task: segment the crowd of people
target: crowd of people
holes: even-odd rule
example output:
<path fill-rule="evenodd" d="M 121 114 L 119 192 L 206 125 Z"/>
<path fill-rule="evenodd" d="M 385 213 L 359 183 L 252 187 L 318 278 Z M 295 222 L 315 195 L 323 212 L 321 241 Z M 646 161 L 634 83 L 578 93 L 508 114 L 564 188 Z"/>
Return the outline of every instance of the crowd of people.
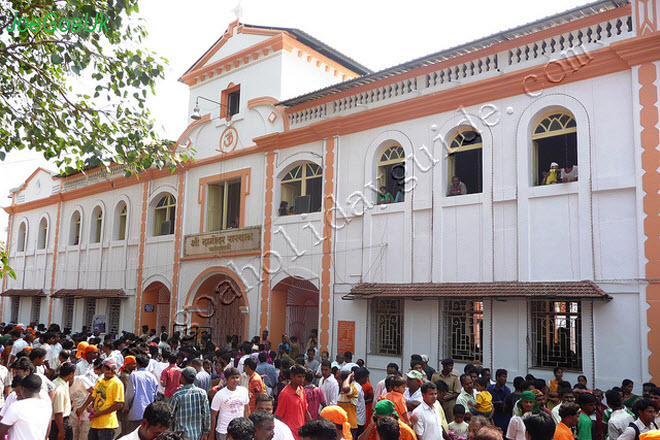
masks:
<path fill-rule="evenodd" d="M 426 355 L 413 355 L 405 369 L 394 363 L 387 365 L 387 377 L 372 386 L 367 365 L 350 352 L 336 354 L 332 362 L 329 352 L 318 349 L 315 329 L 305 342 L 283 334 L 274 351 L 267 331 L 249 341 L 240 342 L 237 336 L 228 336 L 223 346 L 216 345 L 208 333 L 192 334 L 169 333 L 143 327 L 142 334 L 101 335 L 100 328 L 73 334 L 56 326 L 0 324 L 0 343 L 3 347 L 0 377 L 5 389 L 0 394 L 0 439 L 104 440 L 374 440 L 452 440 L 467 439 L 552 440 L 630 440 L 660 438 L 660 387 L 645 382 L 641 396 L 633 394 L 634 384 L 629 380 L 605 392 L 590 388 L 586 377 L 580 375 L 575 385 L 563 380 L 563 368 L 555 367 L 553 380 L 547 381 L 530 375 L 513 379 L 513 391 L 507 386 L 508 375 L 505 369 L 497 369 L 493 380 L 490 369 L 477 365 L 466 365 L 462 374 L 455 370 L 453 359 L 444 359 L 436 372 Z"/>

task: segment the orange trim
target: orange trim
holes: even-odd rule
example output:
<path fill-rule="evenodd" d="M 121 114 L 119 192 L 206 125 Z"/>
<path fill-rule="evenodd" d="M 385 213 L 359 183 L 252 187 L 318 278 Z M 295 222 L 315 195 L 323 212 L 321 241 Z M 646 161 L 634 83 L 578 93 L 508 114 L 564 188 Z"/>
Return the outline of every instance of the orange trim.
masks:
<path fill-rule="evenodd" d="M 231 69 L 231 66 L 235 61 L 239 62 L 245 57 L 250 55 L 254 52 L 260 50 L 264 52 L 265 57 L 268 53 L 268 48 L 272 46 L 276 51 L 282 48 L 283 34 L 278 34 L 261 42 L 212 63 L 206 66 L 201 66 L 183 75 L 179 80 L 189 85 L 194 85 L 191 80 L 200 79 L 207 73 L 220 67 L 225 67 L 226 71 L 228 65 Z"/>
<path fill-rule="evenodd" d="M 233 35 L 234 28 L 237 28 L 237 33 L 240 33 L 252 35 L 274 36 L 282 33 L 284 31 L 277 30 L 261 29 L 250 27 L 239 23 L 238 19 L 229 24 L 228 28 L 222 36 L 204 55 L 199 61 L 192 66 L 189 73 L 191 73 L 208 62 L 208 61 Z"/>
<path fill-rule="evenodd" d="M 176 142 L 173 146 L 173 150 L 175 150 L 191 131 L 198 126 L 211 120 L 210 113 L 202 115 L 201 119 L 194 121 L 185 129 Z"/>
<path fill-rule="evenodd" d="M 53 298 L 52 296 L 55 291 L 56 270 L 57 264 L 58 248 L 60 232 L 60 225 L 62 206 L 62 202 L 58 203 L 54 243 L 53 259 L 50 291 L 49 300 L 48 319 L 47 321 L 49 326 L 51 324 L 52 316 Z"/>
<path fill-rule="evenodd" d="M 284 125 L 282 130 L 286 132 L 289 130 L 289 119 L 286 114 L 284 106 L 276 106 L 274 105 L 280 101 L 274 97 L 266 96 L 250 99 L 247 104 L 248 109 L 254 108 L 254 107 L 262 105 L 272 105 L 279 114 L 282 119 Z"/>
<path fill-rule="evenodd" d="M 660 174 L 657 170 L 660 166 L 660 155 L 658 148 L 660 141 L 660 133 L 657 127 L 659 112 L 656 104 L 658 99 L 658 92 L 655 82 L 657 78 L 657 69 L 654 63 L 647 63 L 640 66 L 638 72 L 638 80 L 641 87 L 639 91 L 640 113 L 640 124 L 642 128 L 640 135 L 640 140 L 643 151 L 641 156 L 643 172 L 642 179 L 642 189 L 645 193 L 643 200 L 643 210 L 646 215 L 644 222 L 644 234 L 646 238 L 644 245 L 645 255 L 648 261 L 645 268 L 645 275 L 649 283 L 646 288 L 646 298 L 649 306 L 647 310 L 648 340 L 648 346 L 651 353 L 649 357 L 649 371 L 653 379 L 660 377 L 660 282 L 654 280 L 660 279 Z"/>
<path fill-rule="evenodd" d="M 232 116 L 228 116 L 228 104 L 229 106 L 228 98 L 229 94 L 239 91 L 240 93 L 240 84 L 235 85 L 231 82 L 226 89 L 221 92 L 221 98 L 220 117 L 230 121 L 231 117 Z"/>
<path fill-rule="evenodd" d="M 209 183 L 219 182 L 241 177 L 241 183 L 240 208 L 239 227 L 245 227 L 245 214 L 246 196 L 250 193 L 251 177 L 251 168 L 245 168 L 233 171 L 204 177 L 199 179 L 198 188 L 198 202 L 201 206 L 200 211 L 200 225 L 199 232 L 204 232 L 206 205 L 206 190 Z"/>
<path fill-rule="evenodd" d="M 334 201 L 334 185 L 335 137 L 329 137 L 325 143 L 325 169 L 323 175 L 324 181 L 324 211 L 323 246 L 321 282 L 321 301 L 320 310 L 321 314 L 319 343 L 323 350 L 328 350 L 328 346 L 330 338 L 330 300 L 331 296 L 332 232 L 332 220 Z"/>
<path fill-rule="evenodd" d="M 44 171 L 48 173 L 51 178 L 50 174 L 52 174 L 52 172 L 42 167 L 38 167 L 24 182 L 16 191 L 18 192 L 24 190 L 29 182 L 41 171 Z"/>
<path fill-rule="evenodd" d="M 178 178 L 177 199 L 176 215 L 175 234 L 174 261 L 173 267 L 172 288 L 170 292 L 170 322 L 173 323 L 175 318 L 175 313 L 178 302 L 178 289 L 179 275 L 182 234 L 183 202 L 185 190 L 185 173 L 180 173 Z"/>
<path fill-rule="evenodd" d="M 286 148 L 320 140 L 333 135 L 344 135 L 363 131 L 373 128 L 455 110 L 460 107 L 466 107 L 544 89 L 550 89 L 556 85 L 546 79 L 546 66 L 541 65 L 476 82 L 459 86 L 435 93 L 417 97 L 396 103 L 359 112 L 345 116 L 338 116 L 283 133 L 275 133 L 253 139 L 256 144 L 266 150 Z M 613 44 L 608 47 L 589 53 L 590 61 L 574 71 L 569 62 L 562 60 L 555 63 L 563 67 L 565 75 L 561 81 L 562 85 L 629 69 L 629 64 L 638 64 L 645 60 L 655 60 L 660 49 L 660 33 L 655 33 L 648 36 L 634 38 Z"/>
<path fill-rule="evenodd" d="M 288 114 L 346 97 L 354 95 L 407 79 L 412 78 L 494 54 L 527 44 L 539 41 L 571 31 L 579 29 L 608 20 L 631 14 L 631 6 L 627 5 L 622 7 L 611 10 L 527 35 L 490 46 L 490 47 L 444 61 L 416 69 L 344 91 L 323 97 L 291 107 L 286 110 Z"/>
<path fill-rule="evenodd" d="M 142 204 L 141 227 L 139 246 L 138 257 L 137 282 L 136 291 L 135 329 L 137 335 L 140 327 L 139 321 L 141 306 L 141 302 L 142 290 L 144 253 L 146 237 L 147 206 L 148 194 L 148 182 L 143 183 L 143 197 Z"/>
<path fill-rule="evenodd" d="M 193 261 L 213 259 L 232 258 L 250 256 L 257 256 L 261 254 L 261 251 L 257 250 L 253 251 L 236 252 L 224 254 L 212 254 L 208 255 L 194 256 L 183 257 L 179 260 L 184 261 Z"/>
<path fill-rule="evenodd" d="M 634 0 L 636 13 L 637 23 L 636 30 L 638 35 L 643 35 L 657 31 L 657 21 L 656 0 Z"/>
<path fill-rule="evenodd" d="M 206 158 L 196 162 L 183 164 L 175 173 L 189 169 L 255 153 L 290 147 L 320 140 L 333 135 L 344 135 L 385 125 L 454 110 L 460 106 L 465 107 L 521 94 L 528 92 L 552 88 L 556 83 L 545 83 L 546 66 L 536 66 L 525 70 L 512 72 L 498 77 L 456 87 L 447 90 L 344 116 L 339 116 L 293 130 L 268 135 L 253 139 L 256 145 L 226 154 Z M 660 49 L 660 33 L 654 33 L 647 36 L 637 37 L 614 43 L 605 48 L 589 53 L 590 61 L 575 71 L 564 59 L 555 63 L 564 66 L 566 74 L 560 84 L 567 84 L 625 70 L 630 66 L 656 60 Z M 110 191 L 170 175 L 169 170 L 148 169 L 140 173 L 139 180 L 134 176 L 102 182 L 71 191 L 56 194 L 46 198 L 3 208 L 9 214 L 27 211 L 56 203 Z"/>
<path fill-rule="evenodd" d="M 270 278 L 270 264 L 271 242 L 272 215 L 273 205 L 274 171 L 274 166 L 275 156 L 274 152 L 268 152 L 266 159 L 265 203 L 264 208 L 263 252 L 262 273 L 262 281 L 260 311 L 260 333 L 267 329 L 268 325 Z"/>
<path fill-rule="evenodd" d="M 237 274 L 226 267 L 215 266 L 206 269 L 197 276 L 193 282 L 186 296 L 185 303 L 185 307 L 191 307 L 192 305 L 191 299 L 194 298 L 193 294 L 193 290 L 198 289 L 203 281 L 210 276 L 217 274 L 224 274 L 233 280 L 241 290 L 243 294 L 242 296 L 245 306 L 249 307 L 249 305 L 245 287 Z"/>

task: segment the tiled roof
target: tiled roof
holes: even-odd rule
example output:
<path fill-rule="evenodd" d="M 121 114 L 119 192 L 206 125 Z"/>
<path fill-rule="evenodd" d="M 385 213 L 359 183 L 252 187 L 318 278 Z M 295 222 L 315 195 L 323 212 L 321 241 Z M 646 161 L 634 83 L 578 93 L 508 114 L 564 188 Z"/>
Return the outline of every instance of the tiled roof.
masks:
<path fill-rule="evenodd" d="M 589 281 L 549 282 L 501 282 L 447 283 L 419 283 L 403 284 L 381 283 L 362 283 L 352 288 L 350 293 L 342 297 L 346 299 L 395 298 L 425 299 L 442 298 L 489 299 L 566 299 L 611 300 L 612 298 L 593 282 Z"/>
<path fill-rule="evenodd" d="M 527 35 L 549 28 L 557 26 L 586 17 L 630 4 L 630 0 L 598 0 L 593 2 L 538 20 L 460 45 L 437 52 L 391 67 L 336 84 L 289 99 L 276 104 L 291 107 L 319 98 L 400 74 L 421 67 L 433 64 L 483 49 L 499 43 Z"/>
<path fill-rule="evenodd" d="M 122 289 L 62 289 L 57 291 L 51 296 L 54 298 L 63 298 L 67 297 L 78 298 L 128 298 Z"/>
<path fill-rule="evenodd" d="M 39 289 L 10 289 L 3 292 L 0 296 L 5 296 L 9 297 L 13 296 L 24 297 L 44 297 L 46 296 L 43 290 Z"/>

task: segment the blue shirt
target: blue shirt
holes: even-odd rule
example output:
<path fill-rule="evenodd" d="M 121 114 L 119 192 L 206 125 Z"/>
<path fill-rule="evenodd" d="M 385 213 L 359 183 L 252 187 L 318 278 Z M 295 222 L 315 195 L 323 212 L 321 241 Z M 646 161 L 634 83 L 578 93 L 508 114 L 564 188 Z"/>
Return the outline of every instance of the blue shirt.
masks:
<path fill-rule="evenodd" d="M 194 381 L 194 385 L 198 387 L 207 392 L 211 387 L 211 378 L 210 374 L 203 369 L 200 369 L 197 373 Z"/>
<path fill-rule="evenodd" d="M 493 420 L 494 424 L 505 432 L 506 432 L 510 418 L 510 416 L 504 413 L 504 402 L 506 398 L 511 392 L 509 388 L 505 385 L 497 391 L 496 385 L 489 385 L 486 390 L 492 395 L 493 407 L 494 407 Z"/>
<path fill-rule="evenodd" d="M 158 382 L 154 376 L 143 367 L 130 374 L 125 398 L 126 404 L 129 409 L 127 420 L 134 421 L 142 420 L 145 408 L 155 400 L 158 386 Z"/>
<path fill-rule="evenodd" d="M 266 375 L 264 382 L 269 388 L 274 388 L 277 384 L 278 377 L 277 372 L 274 366 L 266 362 L 264 362 L 257 365 L 256 370 L 257 373 L 262 376 Z"/>

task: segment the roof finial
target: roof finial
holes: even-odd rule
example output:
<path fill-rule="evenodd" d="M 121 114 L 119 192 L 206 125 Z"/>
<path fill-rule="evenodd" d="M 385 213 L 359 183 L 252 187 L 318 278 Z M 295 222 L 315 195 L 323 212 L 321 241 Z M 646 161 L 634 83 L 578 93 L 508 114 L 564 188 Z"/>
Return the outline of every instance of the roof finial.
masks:
<path fill-rule="evenodd" d="M 238 1 L 236 5 L 232 10 L 236 18 L 239 22 L 243 14 L 242 1 L 243 0 L 238 0 Z"/>

